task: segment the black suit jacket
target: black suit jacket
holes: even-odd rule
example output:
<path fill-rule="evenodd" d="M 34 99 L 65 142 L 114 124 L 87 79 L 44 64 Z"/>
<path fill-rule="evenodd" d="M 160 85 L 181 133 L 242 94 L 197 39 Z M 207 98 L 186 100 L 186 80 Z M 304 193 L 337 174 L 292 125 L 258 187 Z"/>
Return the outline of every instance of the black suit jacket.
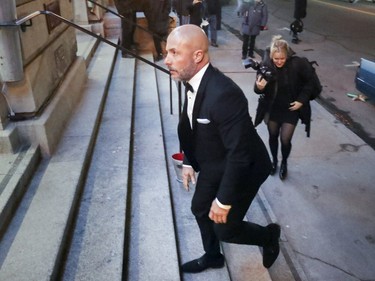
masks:
<path fill-rule="evenodd" d="M 242 91 L 233 81 L 218 70 L 209 65 L 202 79 L 198 90 L 193 111 L 193 128 L 191 129 L 187 113 L 187 103 L 186 98 L 178 129 L 178 133 L 181 147 L 185 155 L 183 163 L 192 165 L 195 171 L 200 172 L 198 182 L 202 180 L 206 184 L 217 187 L 217 197 L 221 203 L 231 205 L 241 198 L 245 194 L 256 193 L 261 185 L 268 176 L 271 168 L 271 162 L 266 148 L 254 127 L 248 111 L 248 102 Z"/>

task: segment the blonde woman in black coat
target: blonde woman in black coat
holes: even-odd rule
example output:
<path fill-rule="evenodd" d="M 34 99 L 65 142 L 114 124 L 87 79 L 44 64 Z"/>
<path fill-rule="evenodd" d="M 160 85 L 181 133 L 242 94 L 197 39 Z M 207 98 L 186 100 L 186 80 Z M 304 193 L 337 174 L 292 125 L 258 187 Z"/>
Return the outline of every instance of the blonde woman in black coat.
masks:
<path fill-rule="evenodd" d="M 261 95 L 254 124 L 257 125 L 263 120 L 266 122 L 269 134 L 269 145 L 273 162 L 271 174 L 273 174 L 277 171 L 279 138 L 280 138 L 282 159 L 279 174 L 280 179 L 283 180 L 287 177 L 287 160 L 290 154 L 292 147 L 291 141 L 299 118 L 306 126 L 307 137 L 309 134 L 310 128 L 311 110 L 309 102 L 313 87 L 312 80 L 312 71 L 307 60 L 294 55 L 287 42 L 279 36 L 275 36 L 272 41 L 270 48 L 266 52 L 265 57 L 262 63 L 270 69 L 272 73 L 271 77 L 265 77 L 259 74 L 256 79 L 254 88 L 254 92 Z"/>

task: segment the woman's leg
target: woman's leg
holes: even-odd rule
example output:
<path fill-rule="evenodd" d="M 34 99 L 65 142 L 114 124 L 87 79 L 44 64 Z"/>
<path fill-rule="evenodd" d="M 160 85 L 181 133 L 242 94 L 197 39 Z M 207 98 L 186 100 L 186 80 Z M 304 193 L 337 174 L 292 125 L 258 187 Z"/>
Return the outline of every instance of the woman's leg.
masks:
<path fill-rule="evenodd" d="M 268 123 L 269 141 L 269 146 L 271 153 L 273 161 L 276 167 L 278 160 L 277 156 L 278 154 L 278 139 L 280 131 L 280 126 L 282 125 L 278 123 L 270 120 Z"/>
<path fill-rule="evenodd" d="M 280 134 L 281 145 L 282 163 L 280 167 L 280 171 L 279 175 L 282 180 L 286 178 L 287 174 L 287 160 L 290 154 L 292 147 L 291 139 L 292 139 L 295 129 L 296 125 L 291 124 L 287 123 L 283 123 L 281 127 Z"/>
<path fill-rule="evenodd" d="M 280 134 L 281 146 L 282 162 L 284 162 L 286 163 L 291 151 L 292 145 L 291 140 L 293 136 L 295 129 L 296 125 L 291 124 L 287 123 L 283 123 L 281 127 Z"/>

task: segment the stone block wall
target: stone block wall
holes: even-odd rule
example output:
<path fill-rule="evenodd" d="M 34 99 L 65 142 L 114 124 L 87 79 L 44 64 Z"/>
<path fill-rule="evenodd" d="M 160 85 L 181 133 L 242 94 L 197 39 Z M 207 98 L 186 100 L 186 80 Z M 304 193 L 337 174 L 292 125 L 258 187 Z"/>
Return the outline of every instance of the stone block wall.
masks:
<path fill-rule="evenodd" d="M 51 99 L 58 86 L 61 82 L 69 68 L 76 58 L 77 47 L 74 29 L 50 16 L 40 15 L 32 19 L 32 25 L 26 28 L 25 32 L 20 32 L 24 70 L 25 75 L 23 81 L 8 83 L 9 102 L 12 109 L 16 114 L 32 115 L 41 110 L 46 103 Z M 73 6 L 72 2 L 68 0 L 64 1 L 39 0 L 33 1 L 20 0 L 16 1 L 17 5 L 17 18 L 21 18 L 33 12 L 48 9 L 70 20 L 74 19 Z"/>

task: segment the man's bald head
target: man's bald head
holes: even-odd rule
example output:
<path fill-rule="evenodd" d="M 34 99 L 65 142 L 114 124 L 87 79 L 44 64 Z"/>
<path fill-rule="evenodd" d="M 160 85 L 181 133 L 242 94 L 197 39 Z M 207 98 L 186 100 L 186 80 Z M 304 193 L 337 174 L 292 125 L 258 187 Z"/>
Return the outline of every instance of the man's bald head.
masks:
<path fill-rule="evenodd" d="M 176 28 L 169 34 L 166 46 L 167 55 L 164 62 L 168 67 L 171 73 L 173 79 L 185 81 L 189 81 L 193 76 L 209 62 L 208 46 L 209 46 L 208 38 L 202 29 L 195 25 L 187 24 L 189 25 L 183 25 Z"/>
<path fill-rule="evenodd" d="M 170 33 L 169 37 L 176 37 L 177 40 L 182 44 L 187 44 L 192 51 L 201 50 L 205 52 L 206 53 L 208 53 L 209 43 L 207 36 L 203 30 L 199 27 L 195 25 L 189 24 L 185 25 L 183 25 L 176 28 Z"/>

